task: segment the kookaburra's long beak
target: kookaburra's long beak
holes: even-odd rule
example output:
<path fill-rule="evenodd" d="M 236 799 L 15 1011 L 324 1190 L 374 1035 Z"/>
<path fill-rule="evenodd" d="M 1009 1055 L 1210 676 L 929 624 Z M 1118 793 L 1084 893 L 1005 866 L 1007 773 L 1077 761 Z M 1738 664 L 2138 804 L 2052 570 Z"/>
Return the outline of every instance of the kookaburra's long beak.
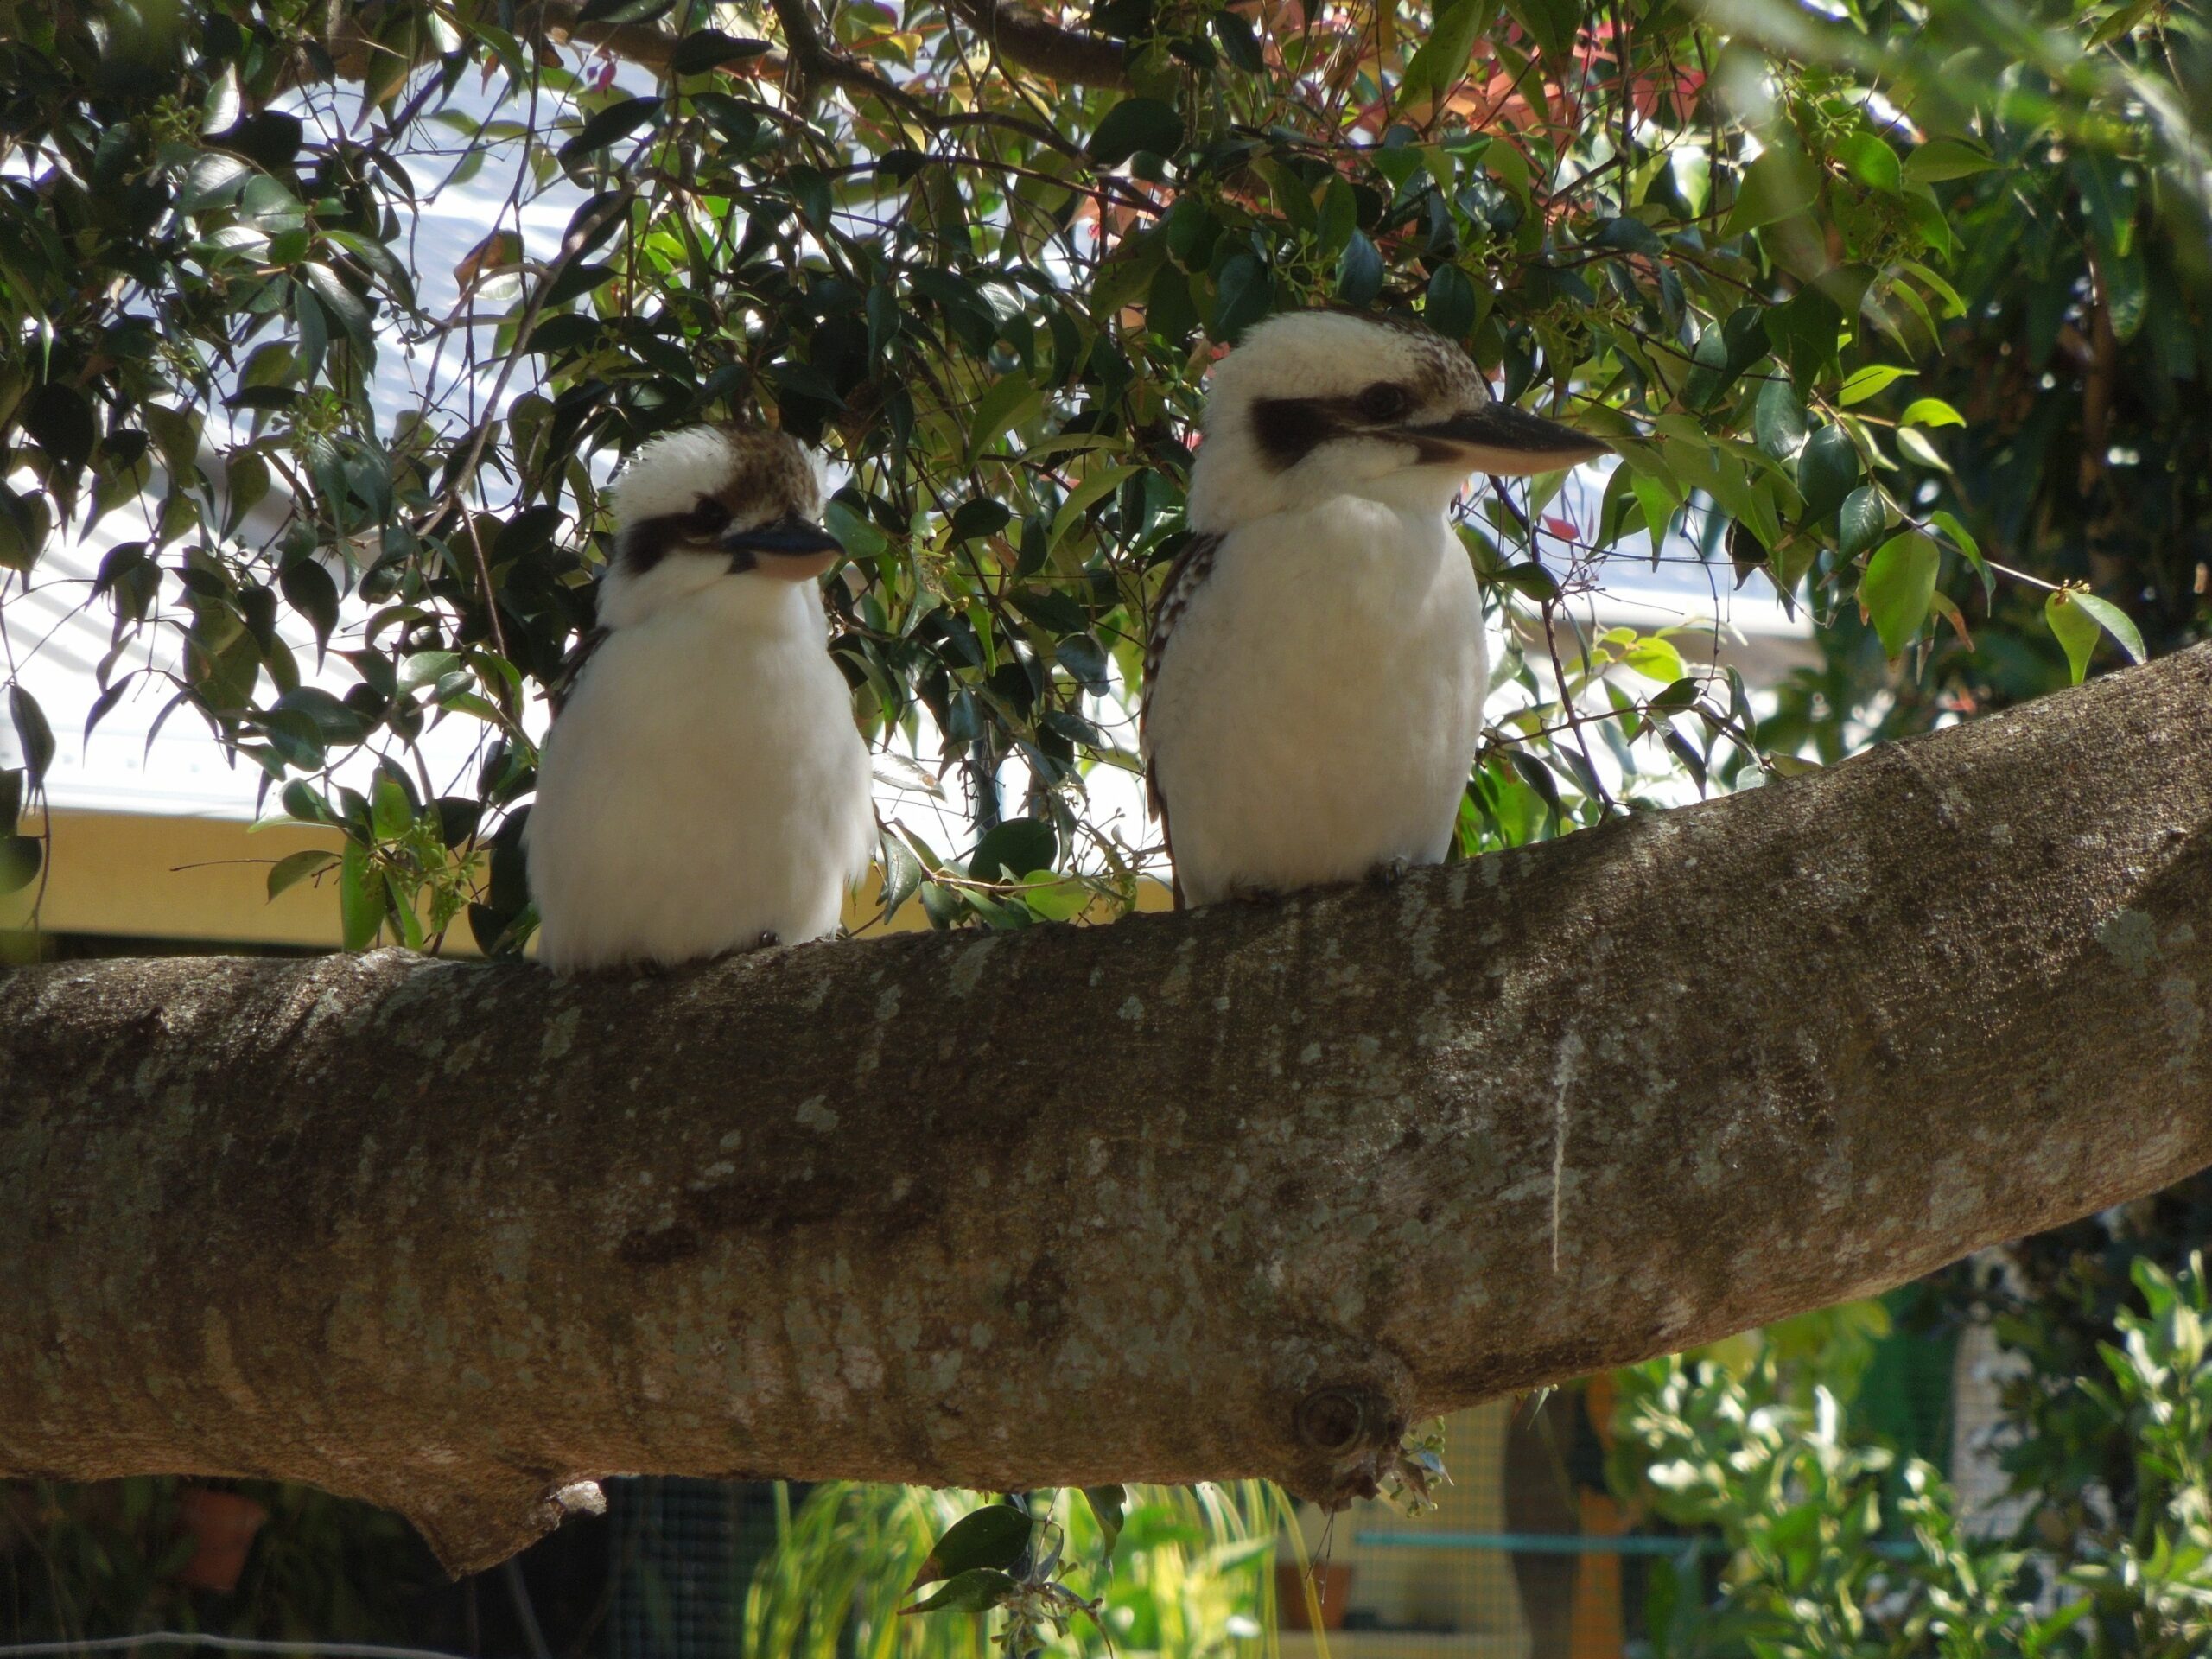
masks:
<path fill-rule="evenodd" d="M 1401 429 L 1402 435 L 1418 444 L 1423 463 L 1463 462 L 1465 471 L 1510 475 L 1537 474 L 1563 469 L 1610 451 L 1611 446 L 1601 440 L 1509 404 L 1493 403 L 1441 422 Z"/>
<path fill-rule="evenodd" d="M 842 545 L 822 527 L 791 514 L 770 524 L 728 532 L 718 544 L 730 554 L 730 569 L 734 574 L 756 570 L 766 575 L 792 582 L 808 581 L 827 571 L 843 555 Z"/>

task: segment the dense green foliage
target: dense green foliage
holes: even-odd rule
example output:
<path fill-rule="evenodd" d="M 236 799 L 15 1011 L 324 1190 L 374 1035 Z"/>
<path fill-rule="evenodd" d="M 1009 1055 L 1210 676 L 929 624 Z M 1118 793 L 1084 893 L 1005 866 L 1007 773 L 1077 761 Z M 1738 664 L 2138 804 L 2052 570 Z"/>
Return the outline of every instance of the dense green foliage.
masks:
<path fill-rule="evenodd" d="M 1224 1487 L 1103 1489 L 1096 1495 L 1040 1493 L 976 1509 L 976 1494 L 835 1482 L 815 1489 L 782 1529 L 779 1546 L 751 1583 L 745 1611 L 744 1653 L 754 1659 L 838 1659 L 844 1654 L 929 1659 L 988 1659 L 994 1640 L 1010 1655 L 1048 1644 L 1055 1653 L 1218 1659 L 1245 1651 L 1271 1620 L 1276 1533 L 1291 1508 L 1271 1486 L 1249 1481 Z M 999 1580 L 1032 1586 L 1028 1594 L 1002 1599 L 1010 1610 L 995 1632 L 979 1618 L 902 1616 L 901 1607 L 979 1611 L 1004 1589 Z"/>
<path fill-rule="evenodd" d="M 2011 1278 L 2050 1268 L 2063 1281 L 2028 1300 L 1965 1271 L 1955 1276 L 1967 1306 L 2000 1297 L 1999 1339 L 2025 1363 L 2007 1381 L 1998 1445 L 2024 1505 L 2014 1536 L 1971 1521 L 1936 1466 L 1885 1446 L 1849 1408 L 1852 1361 L 1834 1343 L 1789 1351 L 1756 1343 L 1709 1357 L 1660 1360 L 1622 1371 L 1615 1480 L 1650 1514 L 1719 1539 L 1726 1566 L 1712 1580 L 1695 1554 L 1653 1574 L 1644 1621 L 1652 1659 L 2082 1656 L 2195 1656 L 2212 1643 L 2212 1310 L 2201 1253 L 2174 1273 L 2159 1262 L 2180 1252 L 2176 1235 L 2116 1215 L 2028 1242 L 2013 1254 Z M 2201 1180 L 2164 1203 L 2202 1205 Z"/>
<path fill-rule="evenodd" d="M 919 889 L 935 920 L 1010 926 L 1126 905 L 1160 850 L 1145 828 L 1093 811 L 1084 777 L 1128 766 L 1147 601 L 1173 553 L 1205 365 L 1269 311 L 1322 302 L 1414 315 L 1466 346 L 1511 396 L 1610 437 L 1622 454 L 1593 514 L 1562 512 L 1556 480 L 1471 494 L 1464 535 L 1521 643 L 1463 814 L 1462 852 L 1544 836 L 1687 784 L 1719 788 L 2078 679 L 2090 664 L 2201 636 L 2212 543 L 2212 45 L 2196 9 L 2146 0 L 1848 0 L 1815 10 L 1774 0 L 1440 0 L 1434 4 L 1119 0 L 1001 15 L 991 4 L 619 0 L 518 7 L 433 0 L 328 7 L 293 0 L 0 0 L 0 655 L 22 765 L 0 772 L 0 890 L 36 879 L 41 781 L 56 748 L 133 696 L 156 696 L 260 769 L 288 812 L 345 832 L 336 885 L 350 939 L 431 944 L 463 914 L 486 946 L 518 944 L 530 924 L 515 852 L 547 683 L 590 615 L 611 467 L 651 433 L 709 416 L 774 422 L 827 448 L 849 477 L 830 517 L 854 559 L 829 588 L 836 652 L 870 737 L 965 779 L 974 845 L 887 829 L 885 902 Z M 1681 1593 L 1662 1652 L 1936 1652 L 1963 1630 L 2010 1650 L 2153 1653 L 2202 1628 L 2204 1471 L 2159 1414 L 2203 1409 L 2202 1282 L 2091 1271 L 2074 1250 L 2002 1313 L 2048 1379 L 2094 1376 L 2096 1334 L 2130 1306 L 2111 1379 L 2021 1396 L 2024 1463 L 2095 1618 L 2037 1623 L 2016 1554 L 1961 1538 L 1935 1479 L 1850 1443 L 1823 1410 L 1772 1399 L 1773 1376 L 1648 1369 L 1625 1421 L 1682 1468 L 1662 1502 L 1725 1532 L 1738 1564 L 1719 1608 Z M 1675 637 L 1575 630 L 1573 607 L 1605 566 L 1670 531 L 1729 582 L 1767 582 L 1812 615 L 1821 661 L 1767 707 Z M 90 708 L 46 710 L 19 684 L 8 602 L 56 575 L 65 531 L 143 507 L 152 527 L 110 550 L 84 600 L 114 626 Z M 824 1563 L 904 1562 L 930 1517 L 837 1495 L 805 1512 Z M 457 269 L 417 269 L 417 230 L 496 160 L 518 180 Z M 442 720 L 481 728 L 474 777 L 442 794 L 410 752 Z M 1860 1549 L 1889 1504 L 1912 1530 L 1907 1558 Z M 396 415 L 371 394 L 404 359 L 419 394 Z M 572 203 L 556 239 L 526 213 L 545 192 Z M 271 871 L 272 890 L 333 863 L 309 854 Z M 2085 1309 L 2073 1325 L 2031 1317 L 2058 1296 Z M 768 1584 L 750 1617 L 789 1617 Z"/>
<path fill-rule="evenodd" d="M 626 0 L 521 10 L 410 1 L 330 10 L 286 0 L 0 4 L 1 601 L 41 579 L 60 531 L 143 500 L 154 530 L 109 551 L 87 599 L 116 631 L 88 725 L 127 696 L 163 699 L 263 770 L 289 812 L 346 831 L 339 888 L 351 938 L 435 939 L 463 908 L 487 945 L 526 929 L 514 830 L 531 784 L 537 695 L 589 615 L 611 464 L 651 432 L 709 416 L 772 421 L 825 446 L 850 474 L 831 515 L 854 559 L 829 594 L 861 724 L 889 749 L 933 731 L 965 779 L 979 849 L 889 833 L 887 899 L 922 884 L 934 918 L 1007 925 L 1075 912 L 1084 895 L 1032 873 L 1078 870 L 1114 904 L 1159 851 L 1147 829 L 1090 810 L 1085 771 L 1134 764 L 1122 708 L 1137 683 L 1147 592 L 1176 546 L 1192 425 L 1210 356 L 1269 310 L 1325 301 L 1421 315 L 1502 377 L 1504 391 L 1611 437 L 1623 454 L 1589 523 L 1489 489 L 1466 515 L 1469 550 L 1537 648 L 1469 790 L 1464 850 L 1557 832 L 1686 769 L 1701 787 L 1850 746 L 1864 715 L 1899 728 L 2076 677 L 2104 639 L 2172 645 L 2199 627 L 2208 466 L 2203 29 L 2183 8 L 1892 3 L 1815 14 L 1761 2 L 1706 17 L 1674 3 L 1227 7 L 1114 0 L 1058 28 L 988 8 Z M 1761 730 L 1743 686 L 1663 638 L 1554 626 L 1604 558 L 1669 525 L 1815 611 L 1828 664 Z M 457 270 L 414 269 L 418 223 L 497 155 L 518 181 Z M 57 721 L 10 686 L 24 765 L 7 775 L 0 817 L 35 808 Z M 442 797 L 409 751 L 436 721 L 481 725 L 475 777 Z M 369 391 L 397 356 L 415 364 L 412 406 L 379 416 Z M 557 245 L 524 217 L 549 186 L 577 202 Z M 38 845 L 6 843 L 10 881 L 35 874 Z M 276 886 L 327 865 L 310 854 L 272 873 Z"/>

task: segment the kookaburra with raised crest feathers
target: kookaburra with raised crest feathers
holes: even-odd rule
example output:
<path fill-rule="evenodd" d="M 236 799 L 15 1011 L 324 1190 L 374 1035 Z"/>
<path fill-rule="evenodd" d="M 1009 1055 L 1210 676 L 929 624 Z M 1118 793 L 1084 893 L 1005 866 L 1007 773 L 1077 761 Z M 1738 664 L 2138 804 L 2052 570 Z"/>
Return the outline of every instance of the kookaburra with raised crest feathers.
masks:
<path fill-rule="evenodd" d="M 643 447 L 615 483 L 615 554 L 598 590 L 598 632 L 542 747 L 537 797 L 524 831 L 531 890 L 539 910 L 541 959 L 560 971 L 625 963 L 669 963 L 834 932 L 847 887 L 866 871 L 874 842 L 869 755 L 852 717 L 847 683 L 830 656 L 818 577 L 842 552 L 820 524 L 821 486 L 811 456 L 780 432 L 703 426 L 665 435 Z"/>
<path fill-rule="evenodd" d="M 1487 664 L 1480 594 L 1470 561 L 1447 519 L 1451 503 L 1470 474 L 1527 474 L 1564 468 L 1605 451 L 1604 442 L 1494 399 L 1477 365 L 1454 345 L 1420 325 L 1313 310 L 1281 315 L 1260 325 L 1215 368 L 1188 495 L 1189 542 L 1171 569 L 1153 616 L 1140 728 L 1153 804 L 1166 830 L 1180 898 L 1190 906 L 1358 878 L 1374 870 L 1442 861 L 1481 736 Z"/>

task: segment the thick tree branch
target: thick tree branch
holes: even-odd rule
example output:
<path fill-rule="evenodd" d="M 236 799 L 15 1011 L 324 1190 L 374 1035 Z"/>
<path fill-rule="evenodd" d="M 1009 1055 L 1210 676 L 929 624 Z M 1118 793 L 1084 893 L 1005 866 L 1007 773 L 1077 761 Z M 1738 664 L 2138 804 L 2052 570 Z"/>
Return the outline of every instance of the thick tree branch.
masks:
<path fill-rule="evenodd" d="M 2212 1160 L 2212 650 L 2201 650 L 1796 781 L 1372 888 L 1076 928 L 805 946 L 665 976 L 556 983 L 538 970 L 407 958 L 80 963 L 15 970 L 0 997 L 0 1472 L 79 1478 L 160 1470 L 301 1478 L 406 1510 L 456 1568 L 496 1560 L 555 1517 L 563 1482 L 613 1471 L 866 1478 L 994 1486 L 1265 1474 L 1324 1499 L 1357 1489 L 1404 1421 L 1892 1285 L 1962 1254 L 2155 1188 Z"/>
<path fill-rule="evenodd" d="M 1006 0 L 947 0 L 951 10 L 977 32 L 1007 62 L 1057 83 L 1118 87 L 1127 84 L 1126 51 L 1119 41 L 1062 27 Z"/>
<path fill-rule="evenodd" d="M 1119 42 L 1061 26 L 1007 0 L 948 0 L 953 12 L 993 45 L 1004 61 L 1058 84 L 1112 86 L 1127 84 L 1125 52 Z M 584 22 L 582 0 L 537 0 L 519 9 L 509 28 L 526 39 L 541 32 L 551 41 L 593 46 L 663 76 L 671 69 L 677 36 L 656 23 Z M 362 79 L 374 54 L 382 49 L 370 37 L 375 13 L 334 14 L 324 44 L 340 79 Z M 880 90 L 880 81 L 862 67 L 837 60 L 869 79 L 869 91 Z M 302 60 L 295 79 L 315 79 L 315 70 Z M 779 4 L 774 8 L 789 35 L 791 21 Z"/>

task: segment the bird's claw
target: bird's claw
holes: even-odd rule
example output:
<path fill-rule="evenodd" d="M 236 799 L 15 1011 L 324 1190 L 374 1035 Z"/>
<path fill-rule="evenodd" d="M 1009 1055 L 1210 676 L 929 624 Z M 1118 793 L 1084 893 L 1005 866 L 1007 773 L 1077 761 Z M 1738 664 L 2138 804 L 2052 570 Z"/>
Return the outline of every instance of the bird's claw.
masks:
<path fill-rule="evenodd" d="M 1371 885 L 1387 890 L 1395 887 L 1402 880 L 1409 867 L 1408 860 L 1403 855 L 1374 865 L 1368 873 L 1368 880 Z"/>
<path fill-rule="evenodd" d="M 779 933 L 773 930 L 764 930 L 756 940 L 753 948 L 757 950 L 774 948 L 781 943 Z"/>

